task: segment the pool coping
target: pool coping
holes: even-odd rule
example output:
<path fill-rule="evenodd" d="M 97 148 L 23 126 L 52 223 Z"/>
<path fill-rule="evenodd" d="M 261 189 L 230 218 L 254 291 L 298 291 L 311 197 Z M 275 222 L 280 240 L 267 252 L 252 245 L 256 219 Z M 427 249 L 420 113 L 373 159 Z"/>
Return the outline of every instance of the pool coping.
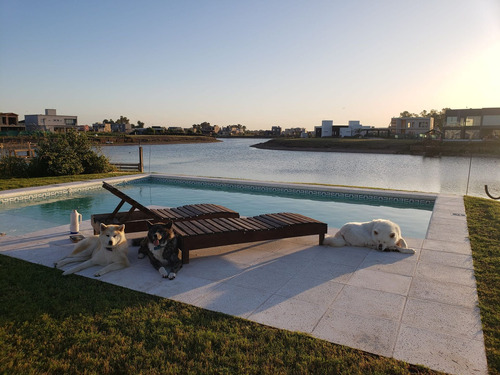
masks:
<path fill-rule="evenodd" d="M 123 177 L 64 184 L 48 187 L 17 189 L 9 194 L 31 194 L 58 191 L 70 191 L 99 185 L 104 181 L 117 183 L 152 177 L 180 178 L 192 181 L 206 181 L 236 184 L 255 184 L 259 186 L 296 187 L 333 191 L 345 191 L 403 197 L 417 196 L 435 200 L 425 239 L 406 239 L 417 252 L 414 256 L 381 253 L 374 250 L 348 247 L 334 251 L 323 246 L 311 246 L 310 240 L 288 239 L 247 247 L 235 246 L 226 254 L 219 254 L 217 249 L 204 253 L 215 255 L 204 258 L 203 253 L 186 267 L 174 281 L 165 281 L 145 262 L 133 261 L 133 267 L 101 277 L 102 281 L 241 317 L 274 327 L 304 332 L 321 339 L 454 374 L 469 373 L 487 374 L 487 363 L 464 203 L 462 195 L 434 194 L 342 187 L 158 174 L 143 174 Z M 29 235 L 0 238 L 1 253 L 50 267 L 52 259 L 71 250 L 66 225 Z M 286 285 L 271 292 L 267 289 L 276 286 L 266 278 L 283 276 L 285 265 L 292 265 L 295 258 L 307 259 L 309 263 L 323 259 L 335 266 L 339 274 L 331 276 L 332 270 L 317 262 L 312 274 L 295 273 Z M 319 287 L 328 287 L 322 300 L 331 300 L 327 308 L 303 299 L 316 298 L 313 292 Z M 232 265 L 247 262 L 245 268 L 238 273 L 216 279 L 214 273 L 225 273 L 229 259 Z M 301 294 L 294 293 L 298 284 L 303 285 L 322 276 L 321 272 L 327 272 L 323 285 L 303 289 Z M 252 305 L 245 313 L 233 313 L 237 307 Z M 84 276 L 93 278 L 93 270 L 80 272 Z M 370 312 L 370 304 L 385 311 Z M 139 277 L 138 286 L 129 283 Z M 265 258 L 249 259 L 263 254 L 267 254 Z M 294 308 L 294 314 L 288 314 L 288 308 Z M 333 234 L 336 228 L 329 228 L 329 234 Z M 333 296 L 333 287 L 338 288 Z"/>

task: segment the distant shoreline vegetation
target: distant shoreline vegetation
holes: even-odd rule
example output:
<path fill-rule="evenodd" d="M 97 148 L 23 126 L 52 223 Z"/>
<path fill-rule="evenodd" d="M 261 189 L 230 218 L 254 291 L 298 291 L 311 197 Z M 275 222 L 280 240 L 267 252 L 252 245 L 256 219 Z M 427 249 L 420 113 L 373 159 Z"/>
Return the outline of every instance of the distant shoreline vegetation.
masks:
<path fill-rule="evenodd" d="M 431 156 L 473 156 L 500 157 L 500 141 L 451 141 L 407 140 L 385 139 L 350 139 L 328 138 L 306 138 L 300 139 L 280 138 L 276 138 L 251 146 L 256 148 L 263 149 L 297 151 L 335 152 L 401 154 Z"/>

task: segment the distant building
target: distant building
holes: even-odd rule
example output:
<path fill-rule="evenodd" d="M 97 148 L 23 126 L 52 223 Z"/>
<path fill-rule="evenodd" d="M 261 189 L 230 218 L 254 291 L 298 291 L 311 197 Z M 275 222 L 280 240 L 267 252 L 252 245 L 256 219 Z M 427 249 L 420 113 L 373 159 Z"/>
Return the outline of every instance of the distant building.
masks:
<path fill-rule="evenodd" d="M 59 115 L 56 114 L 56 109 L 45 109 L 45 114 L 25 115 L 25 122 L 26 130 L 31 131 L 39 131 L 62 132 L 66 132 L 69 130 L 77 130 L 78 123 L 77 122 L 77 116 L 73 116 Z"/>
<path fill-rule="evenodd" d="M 288 137 L 300 137 L 303 132 L 305 132 L 305 129 L 303 128 L 290 128 L 284 130 L 283 134 Z"/>
<path fill-rule="evenodd" d="M 132 124 L 128 123 L 123 124 L 121 123 L 112 123 L 111 126 L 111 132 L 130 133 L 132 130 Z"/>
<path fill-rule="evenodd" d="M 434 128 L 434 118 L 430 117 L 401 117 L 397 118 L 392 118 L 391 121 L 390 130 L 391 134 L 395 135 L 404 136 L 410 136 L 410 137 L 423 135 L 428 132 Z"/>
<path fill-rule="evenodd" d="M 271 131 L 271 135 L 274 136 L 280 136 L 282 132 L 282 128 L 279 126 L 272 126 Z"/>
<path fill-rule="evenodd" d="M 342 138 L 347 137 L 351 137 L 362 136 L 362 131 L 371 129 L 371 127 L 369 126 L 365 126 L 360 124 L 360 121 L 349 121 L 349 123 L 347 127 L 343 127 L 339 129 L 340 131 L 340 137 Z"/>
<path fill-rule="evenodd" d="M 20 131 L 24 131 L 25 129 L 25 125 L 23 124 L 19 124 L 18 119 L 18 115 L 14 113 L 0 113 L 0 132 L 7 133 L 7 135 L 12 134 L 17 135 Z"/>
<path fill-rule="evenodd" d="M 351 137 L 360 136 L 365 131 L 372 129 L 370 126 L 365 126 L 360 124 L 360 121 L 349 121 L 349 125 L 334 125 L 332 120 L 323 120 L 321 126 L 315 126 L 315 137 L 331 137 L 336 138 Z"/>
<path fill-rule="evenodd" d="M 443 126 L 444 134 L 444 139 L 487 139 L 491 138 L 496 139 L 500 138 L 500 108 L 484 108 L 480 109 L 450 109 L 445 111 L 445 122 Z"/>
<path fill-rule="evenodd" d="M 333 127 L 333 121 L 331 120 L 324 120 L 322 121 L 321 130 L 321 137 L 332 137 L 333 135 L 333 131 L 332 133 Z"/>
<path fill-rule="evenodd" d="M 79 125 L 77 128 L 77 130 L 83 132 L 87 132 L 91 130 L 89 129 L 91 129 L 89 125 Z"/>
<path fill-rule="evenodd" d="M 111 132 L 111 123 L 94 123 L 92 126 L 94 132 L 100 132 L 107 133 Z"/>

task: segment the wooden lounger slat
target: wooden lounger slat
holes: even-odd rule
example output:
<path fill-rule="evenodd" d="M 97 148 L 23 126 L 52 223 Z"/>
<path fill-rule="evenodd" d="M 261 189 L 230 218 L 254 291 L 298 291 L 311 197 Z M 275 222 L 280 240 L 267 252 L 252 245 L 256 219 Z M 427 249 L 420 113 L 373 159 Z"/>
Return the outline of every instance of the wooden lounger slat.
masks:
<path fill-rule="evenodd" d="M 205 220 L 195 220 L 187 222 L 190 226 L 194 228 L 194 227 L 198 230 L 202 231 L 204 233 L 212 233 L 217 232 L 217 231 L 214 227 L 210 225 L 210 223 Z"/>
<path fill-rule="evenodd" d="M 225 220 L 231 224 L 235 229 L 236 230 L 250 231 L 255 230 L 250 227 L 251 226 L 246 225 L 244 221 L 236 219 L 228 218 L 227 219 L 223 219 Z"/>
<path fill-rule="evenodd" d="M 249 222 L 248 223 L 258 228 L 258 230 L 263 230 L 269 229 L 273 228 L 269 225 L 258 220 L 254 217 L 248 217 L 244 219 Z"/>
<path fill-rule="evenodd" d="M 222 229 L 220 227 L 215 224 L 212 220 L 208 219 L 203 219 L 205 220 L 196 220 L 197 223 L 199 223 L 208 229 L 212 232 L 218 232 Z"/>
<path fill-rule="evenodd" d="M 157 212 L 162 218 L 167 219 L 174 219 L 178 217 L 169 209 L 154 209 L 153 211 Z"/>
<path fill-rule="evenodd" d="M 202 213 L 205 214 L 213 212 L 213 210 L 211 208 L 207 207 L 209 205 L 205 204 L 196 204 L 191 206 L 193 206 L 193 207 Z"/>
<path fill-rule="evenodd" d="M 182 209 L 186 212 L 187 212 L 189 216 L 193 217 L 197 217 L 201 215 L 202 213 L 201 211 L 196 208 L 192 205 L 185 205 L 187 206 L 182 206 Z"/>
<path fill-rule="evenodd" d="M 201 226 L 194 221 L 183 221 L 184 225 L 188 227 L 195 232 L 200 234 L 213 233 L 215 233 L 213 231 L 206 228 L 206 226 Z"/>
<path fill-rule="evenodd" d="M 174 224 L 174 230 L 177 234 L 179 247 L 182 253 L 182 263 L 189 263 L 189 252 L 196 249 L 267 240 L 310 235 L 319 235 L 319 243 L 322 244 L 327 230 L 327 224 L 301 215 L 297 216 L 286 213 L 279 213 L 246 218 L 219 218 L 178 222 Z"/>
<path fill-rule="evenodd" d="M 191 236 L 195 235 L 199 235 L 200 233 L 195 230 L 193 230 L 188 224 L 187 226 L 187 222 L 183 221 L 179 221 L 181 222 L 175 222 L 174 224 L 176 228 L 179 228 L 186 233 Z"/>
<path fill-rule="evenodd" d="M 284 215 L 295 218 L 303 222 L 310 222 L 321 223 L 320 221 L 310 218 L 300 214 L 292 213 L 283 213 L 283 215 Z"/>
<path fill-rule="evenodd" d="M 220 211 L 226 212 L 230 212 L 233 211 L 228 208 L 220 205 L 214 204 L 208 204 L 215 212 Z"/>
<path fill-rule="evenodd" d="M 265 216 L 266 215 L 261 215 L 257 217 L 256 218 L 256 219 L 262 222 L 270 225 L 275 228 L 278 227 L 279 227 L 283 224 L 277 221 Z"/>
<path fill-rule="evenodd" d="M 241 218 L 228 218 L 227 220 L 234 222 L 237 222 L 240 228 L 250 231 L 260 230 L 259 229 L 259 228 L 248 220 L 238 220 Z"/>
<path fill-rule="evenodd" d="M 213 219 L 205 219 L 205 221 L 206 221 L 213 227 L 215 231 L 224 232 L 222 231 L 227 231 L 227 228 L 223 226 L 222 226 Z"/>
<path fill-rule="evenodd" d="M 286 223 L 290 225 L 297 224 L 301 222 L 301 221 L 289 217 L 280 213 L 281 214 L 272 214 L 266 215 L 269 217 Z"/>
<path fill-rule="evenodd" d="M 231 223 L 225 218 L 214 218 L 213 221 L 223 228 L 224 228 L 224 231 L 229 231 L 227 232 L 235 231 L 237 230 L 232 223 Z"/>

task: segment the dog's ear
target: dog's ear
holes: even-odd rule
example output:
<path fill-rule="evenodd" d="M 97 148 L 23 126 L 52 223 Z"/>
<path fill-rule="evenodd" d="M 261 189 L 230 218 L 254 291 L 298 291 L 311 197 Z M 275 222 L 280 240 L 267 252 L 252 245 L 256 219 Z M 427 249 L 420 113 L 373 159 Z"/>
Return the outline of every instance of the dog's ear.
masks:
<path fill-rule="evenodd" d="M 118 231 L 123 232 L 124 232 L 125 228 L 125 224 L 121 224 L 118 228 Z"/>
<path fill-rule="evenodd" d="M 100 225 L 100 230 L 101 232 L 105 230 L 106 230 L 107 226 L 106 224 L 102 223 Z"/>
<path fill-rule="evenodd" d="M 174 222 L 170 221 L 166 223 L 165 226 L 167 229 L 171 229 L 171 228 L 173 224 L 173 223 Z"/>
<path fill-rule="evenodd" d="M 148 229 L 150 229 L 153 225 L 148 219 L 147 224 Z"/>

